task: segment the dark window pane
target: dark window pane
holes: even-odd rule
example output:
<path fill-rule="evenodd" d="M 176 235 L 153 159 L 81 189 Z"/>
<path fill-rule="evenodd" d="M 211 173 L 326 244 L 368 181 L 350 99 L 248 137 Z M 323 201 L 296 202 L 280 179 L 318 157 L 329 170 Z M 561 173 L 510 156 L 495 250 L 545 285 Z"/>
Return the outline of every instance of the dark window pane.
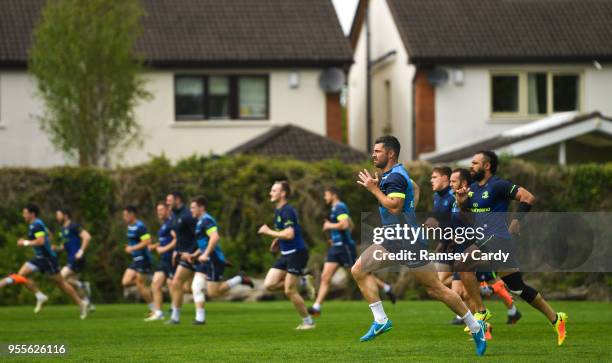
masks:
<path fill-rule="evenodd" d="M 528 73 L 528 114 L 547 114 L 547 78 L 546 73 Z"/>
<path fill-rule="evenodd" d="M 493 112 L 519 112 L 519 76 L 492 76 L 492 106 Z"/>
<path fill-rule="evenodd" d="M 555 75 L 553 78 L 553 112 L 571 111 L 578 110 L 578 103 L 579 93 L 578 89 L 579 85 L 579 79 L 577 75 Z"/>
<path fill-rule="evenodd" d="M 268 103 L 267 96 L 267 78 L 261 77 L 241 77 L 239 80 L 239 116 L 246 118 L 265 118 L 267 115 L 267 107 Z"/>
<path fill-rule="evenodd" d="M 208 114 L 209 118 L 229 118 L 229 81 L 228 77 L 222 77 L 214 76 L 209 78 L 209 103 Z"/>
<path fill-rule="evenodd" d="M 195 118 L 204 119 L 204 107 L 203 98 L 204 86 L 202 77 L 181 76 L 176 78 L 175 87 L 175 103 L 177 119 L 182 118 Z"/>

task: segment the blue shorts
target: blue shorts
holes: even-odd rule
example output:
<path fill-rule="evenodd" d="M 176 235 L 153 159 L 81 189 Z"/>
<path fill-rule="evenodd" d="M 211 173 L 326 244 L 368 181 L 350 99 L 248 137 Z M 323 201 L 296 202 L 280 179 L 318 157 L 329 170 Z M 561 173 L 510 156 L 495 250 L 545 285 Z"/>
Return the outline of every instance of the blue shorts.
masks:
<path fill-rule="evenodd" d="M 137 260 L 135 258 L 132 262 L 128 267 L 128 269 L 131 269 L 136 271 L 139 273 L 150 273 L 151 271 L 151 263 L 149 259 L 145 258 L 142 258 Z"/>
<path fill-rule="evenodd" d="M 207 280 L 215 282 L 221 281 L 223 279 L 223 275 L 226 265 L 225 261 L 221 260 L 217 256 L 213 254 L 207 262 L 203 263 L 198 261 L 195 265 L 195 271 L 198 272 L 203 273 L 207 276 Z"/>
<path fill-rule="evenodd" d="M 355 263 L 356 259 L 356 250 L 354 244 L 344 244 L 340 246 L 332 246 L 328 251 L 327 255 L 326 262 L 337 263 L 342 266 L 347 267 L 351 267 Z"/>
<path fill-rule="evenodd" d="M 77 259 L 73 256 L 69 257 L 66 266 L 75 273 L 79 273 L 80 272 L 84 269 L 85 265 L 85 259 L 83 256 L 81 259 Z"/>
<path fill-rule="evenodd" d="M 180 258 L 180 252 L 177 252 L 176 256 L 175 257 L 175 266 L 181 266 L 192 271 L 195 271 L 195 263 L 191 263 L 187 261 Z M 182 252 L 183 253 L 190 253 L 188 252 Z"/>
<path fill-rule="evenodd" d="M 176 267 L 172 265 L 172 261 L 168 259 L 164 258 L 161 258 L 158 263 L 155 271 L 158 272 L 162 272 L 165 274 L 166 278 L 171 278 L 173 277 L 176 270 Z"/>
<path fill-rule="evenodd" d="M 38 257 L 38 256 L 27 262 L 27 263 L 32 270 L 47 274 L 52 276 L 58 274 L 60 271 L 58 262 L 57 257 L 50 256 L 46 256 Z"/>
<path fill-rule="evenodd" d="M 299 250 L 290 254 L 286 255 L 281 255 L 274 264 L 272 268 L 283 270 L 291 274 L 300 276 L 304 275 L 308 260 L 309 257 L 308 250 L 304 249 L 305 250 Z"/>

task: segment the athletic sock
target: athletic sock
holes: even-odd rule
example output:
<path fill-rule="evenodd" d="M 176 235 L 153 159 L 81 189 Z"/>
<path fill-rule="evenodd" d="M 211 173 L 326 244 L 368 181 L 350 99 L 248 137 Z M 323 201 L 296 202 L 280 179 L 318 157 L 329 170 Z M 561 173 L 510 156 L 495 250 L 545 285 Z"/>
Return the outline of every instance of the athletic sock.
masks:
<path fill-rule="evenodd" d="M 82 289 L 84 288 L 84 284 L 79 280 L 75 280 L 75 284 L 77 289 Z"/>
<path fill-rule="evenodd" d="M 508 308 L 508 315 L 511 316 L 515 315 L 517 312 L 516 306 L 513 303 L 512 306 L 509 310 Z"/>
<path fill-rule="evenodd" d="M 234 288 L 232 287 L 239 285 L 241 282 L 242 284 L 242 277 L 239 275 L 237 275 L 232 278 L 226 281 L 227 284 L 229 288 Z"/>
<path fill-rule="evenodd" d="M 386 283 L 385 282 L 383 286 L 383 290 L 385 293 L 389 293 L 392 289 L 390 285 Z"/>
<path fill-rule="evenodd" d="M 43 293 L 39 291 L 35 293 L 36 299 L 39 300 L 43 300 L 47 298 L 47 296 Z"/>
<path fill-rule="evenodd" d="M 173 306 L 172 308 L 171 319 L 175 321 L 179 321 L 180 319 L 180 313 L 181 309 Z"/>
<path fill-rule="evenodd" d="M 90 303 L 90 299 L 88 297 L 85 297 L 81 298 L 81 299 L 84 304 L 85 304 L 89 305 Z"/>
<path fill-rule="evenodd" d="M 314 303 L 312 307 L 315 310 L 320 311 L 321 309 L 321 304 L 317 303 Z"/>
<path fill-rule="evenodd" d="M 382 306 L 382 301 L 378 301 L 374 303 L 369 305 L 374 316 L 374 320 L 378 323 L 382 324 L 387 322 L 388 319 L 384 311 L 383 304 Z"/>
<path fill-rule="evenodd" d="M 157 310 L 155 304 L 153 303 L 149 303 L 148 306 L 151 312 L 152 310 L 153 312 Z"/>
<path fill-rule="evenodd" d="M 309 314 L 308 316 L 303 318 L 303 322 L 304 324 L 313 325 L 314 323 L 314 322 L 311 316 Z"/>
<path fill-rule="evenodd" d="M 469 310 L 462 318 L 465 323 L 468 327 L 471 333 L 477 333 L 480 329 L 480 325 L 473 315 Z"/>
<path fill-rule="evenodd" d="M 203 308 L 197 308 L 196 311 L 196 320 L 200 322 L 204 322 L 205 320 L 205 309 Z"/>
<path fill-rule="evenodd" d="M 462 319 L 463 318 L 459 315 L 456 315 L 457 320 L 458 319 Z"/>
<path fill-rule="evenodd" d="M 513 300 L 511 296 L 507 290 L 506 290 L 504 282 L 500 280 L 495 283 L 492 286 L 494 293 L 500 297 L 504 302 L 507 307 L 511 306 L 513 304 Z"/>

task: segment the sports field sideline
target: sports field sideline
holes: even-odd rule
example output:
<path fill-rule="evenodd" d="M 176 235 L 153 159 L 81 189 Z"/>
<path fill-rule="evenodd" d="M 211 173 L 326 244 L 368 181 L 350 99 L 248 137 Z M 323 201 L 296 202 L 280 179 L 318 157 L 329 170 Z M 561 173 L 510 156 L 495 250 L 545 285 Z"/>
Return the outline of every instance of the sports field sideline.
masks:
<path fill-rule="evenodd" d="M 143 323 L 146 306 L 134 304 L 98 305 L 97 311 L 84 321 L 78 320 L 78 309 L 73 305 L 57 306 L 49 305 L 38 315 L 33 315 L 31 306 L 0 307 L 0 343 L 59 343 L 66 344 L 69 354 L 58 359 L 42 358 L 46 361 L 101 361 L 113 359 L 127 361 L 373 361 L 385 360 L 406 361 L 539 361 L 612 361 L 612 353 L 609 348 L 612 337 L 612 307 L 611 303 L 556 301 L 555 306 L 569 314 L 568 337 L 564 346 L 556 347 L 556 337 L 549 324 L 536 310 L 527 308 L 522 309 L 524 316 L 516 326 L 505 325 L 505 308 L 499 301 L 489 302 L 493 317 L 493 338 L 484 357 L 474 357 L 472 339 L 462 331 L 464 326 L 452 326 L 447 323 L 452 317 L 449 312 L 441 303 L 432 301 L 401 301 L 396 305 L 386 304 L 387 313 L 394 323 L 394 329 L 370 342 L 360 344 L 359 337 L 371 322 L 371 313 L 363 301 L 333 301 L 325 304 L 324 314 L 317 320 L 317 328 L 310 331 L 295 331 L 294 327 L 298 321 L 289 302 L 241 303 L 212 302 L 207 305 L 207 325 L 194 327 L 187 318 L 178 326 L 167 326 L 160 322 Z M 32 361 L 32 356 L 17 358 L 3 355 L 0 360 L 17 361 Z M 192 316 L 193 305 L 186 305 L 185 316 Z M 519 309 L 526 304 L 519 303 Z"/>

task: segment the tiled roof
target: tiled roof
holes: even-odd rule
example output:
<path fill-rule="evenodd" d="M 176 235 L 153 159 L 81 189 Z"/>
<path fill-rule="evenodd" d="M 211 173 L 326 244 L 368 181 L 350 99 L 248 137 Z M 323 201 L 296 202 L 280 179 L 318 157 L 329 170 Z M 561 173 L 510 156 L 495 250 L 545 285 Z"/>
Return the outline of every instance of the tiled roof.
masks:
<path fill-rule="evenodd" d="M 144 53 L 147 61 L 156 66 L 345 66 L 352 62 L 352 54 L 349 41 L 343 34 L 331 0 L 141 0 L 146 14 L 143 22 L 144 32 L 136 47 Z M 21 66 L 25 65 L 28 50 L 31 44 L 31 34 L 45 0 L 1 0 L 0 5 L 0 64 Z"/>
<path fill-rule="evenodd" d="M 269 131 L 243 144 L 228 152 L 229 155 L 242 154 L 258 154 L 274 156 L 286 156 L 305 161 L 318 161 L 332 158 L 336 158 L 348 163 L 354 163 L 361 162 L 367 159 L 368 155 L 347 145 L 340 143 L 315 133 L 293 125 L 287 125 L 280 127 L 274 127 Z"/>

